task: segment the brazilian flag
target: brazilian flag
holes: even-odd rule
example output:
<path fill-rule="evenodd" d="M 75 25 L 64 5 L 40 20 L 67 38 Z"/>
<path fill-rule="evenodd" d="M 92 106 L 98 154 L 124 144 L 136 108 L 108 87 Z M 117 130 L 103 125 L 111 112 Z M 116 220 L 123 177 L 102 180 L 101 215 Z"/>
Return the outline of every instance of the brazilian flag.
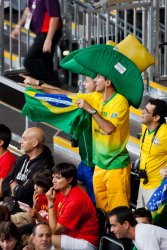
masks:
<path fill-rule="evenodd" d="M 161 184 L 155 191 L 146 205 L 147 209 L 151 211 L 153 220 L 155 225 L 162 227 L 167 228 L 167 192 L 167 178 L 165 178 L 162 182 Z"/>
<path fill-rule="evenodd" d="M 77 107 L 76 100 L 76 96 L 69 96 L 62 94 L 48 94 L 32 88 L 27 86 L 25 93 L 25 98 L 26 102 L 22 109 L 22 114 L 28 117 L 29 121 L 40 122 L 45 122 L 52 125 L 68 134 L 70 134 L 74 139 L 78 139 L 85 130 L 91 127 L 90 122 L 90 115 L 84 110 Z"/>

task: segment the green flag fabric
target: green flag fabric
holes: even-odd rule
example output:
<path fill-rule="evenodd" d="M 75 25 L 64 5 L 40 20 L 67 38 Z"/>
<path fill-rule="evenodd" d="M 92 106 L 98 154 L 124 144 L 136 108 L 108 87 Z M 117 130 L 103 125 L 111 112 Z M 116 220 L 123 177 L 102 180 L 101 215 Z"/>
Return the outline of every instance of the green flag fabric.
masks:
<path fill-rule="evenodd" d="M 26 102 L 22 110 L 21 114 L 27 116 L 30 121 L 39 122 L 45 122 L 52 125 L 68 134 L 70 134 L 74 139 L 78 139 L 86 128 L 91 128 L 90 123 L 90 115 L 84 110 L 79 108 L 76 104 L 76 96 L 69 96 L 62 94 L 48 94 L 32 88 L 31 87 L 27 87 L 25 92 L 25 96 Z"/>

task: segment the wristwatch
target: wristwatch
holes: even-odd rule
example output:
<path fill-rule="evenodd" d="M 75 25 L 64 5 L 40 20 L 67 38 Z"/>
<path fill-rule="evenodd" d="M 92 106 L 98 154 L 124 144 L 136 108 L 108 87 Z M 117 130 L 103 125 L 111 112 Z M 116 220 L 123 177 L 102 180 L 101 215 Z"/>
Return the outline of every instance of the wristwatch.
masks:
<path fill-rule="evenodd" d="M 50 204 L 49 206 L 48 204 L 48 209 L 54 208 L 54 204 Z"/>
<path fill-rule="evenodd" d="M 42 86 L 45 82 L 43 80 L 39 80 L 38 86 Z"/>
<path fill-rule="evenodd" d="M 97 110 L 95 109 L 91 109 L 89 112 L 91 116 L 97 113 Z"/>

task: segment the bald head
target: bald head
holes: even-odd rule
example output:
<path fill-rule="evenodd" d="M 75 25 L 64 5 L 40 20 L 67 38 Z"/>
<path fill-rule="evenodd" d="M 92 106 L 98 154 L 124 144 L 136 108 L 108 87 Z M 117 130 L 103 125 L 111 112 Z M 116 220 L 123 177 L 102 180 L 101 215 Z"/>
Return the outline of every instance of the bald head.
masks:
<path fill-rule="evenodd" d="M 28 154 L 29 153 L 33 151 L 38 149 L 42 149 L 44 144 L 45 139 L 45 135 L 43 130 L 41 128 L 37 127 L 32 127 L 25 130 L 20 141 L 21 146 L 24 152 Z"/>
<path fill-rule="evenodd" d="M 39 141 L 39 143 L 45 144 L 44 143 L 45 139 L 45 135 L 43 130 L 41 128 L 37 127 L 32 127 L 27 129 L 26 129 L 24 133 L 25 134 L 31 138 L 34 138 Z"/>

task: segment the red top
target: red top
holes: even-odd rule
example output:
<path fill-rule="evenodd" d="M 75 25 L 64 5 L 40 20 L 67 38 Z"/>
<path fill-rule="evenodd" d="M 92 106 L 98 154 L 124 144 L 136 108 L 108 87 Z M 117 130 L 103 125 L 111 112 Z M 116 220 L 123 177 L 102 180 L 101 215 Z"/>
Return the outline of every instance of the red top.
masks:
<path fill-rule="evenodd" d="M 58 223 L 67 228 L 61 233 L 70 236 L 74 238 L 82 239 L 86 240 L 95 246 L 98 246 L 99 240 L 99 229 L 98 220 L 96 214 L 96 210 L 94 206 L 86 192 L 79 187 L 77 186 L 73 188 L 72 188 L 68 195 L 64 196 L 61 192 L 57 194 L 56 195 L 56 199 L 54 204 L 56 212 L 57 212 L 57 217 Z"/>
<path fill-rule="evenodd" d="M 14 164 L 16 160 L 15 156 L 9 151 L 8 151 L 0 157 L 0 178 L 4 178 L 3 179 L 8 175 Z"/>
<path fill-rule="evenodd" d="M 45 193 L 38 195 L 37 208 L 38 211 L 43 210 L 48 212 L 48 203 L 47 198 Z"/>
<path fill-rule="evenodd" d="M 41 216 L 47 220 L 48 220 L 48 203 L 47 198 L 45 193 L 44 193 L 42 194 L 41 194 L 38 196 L 37 207 L 38 212 Z"/>

